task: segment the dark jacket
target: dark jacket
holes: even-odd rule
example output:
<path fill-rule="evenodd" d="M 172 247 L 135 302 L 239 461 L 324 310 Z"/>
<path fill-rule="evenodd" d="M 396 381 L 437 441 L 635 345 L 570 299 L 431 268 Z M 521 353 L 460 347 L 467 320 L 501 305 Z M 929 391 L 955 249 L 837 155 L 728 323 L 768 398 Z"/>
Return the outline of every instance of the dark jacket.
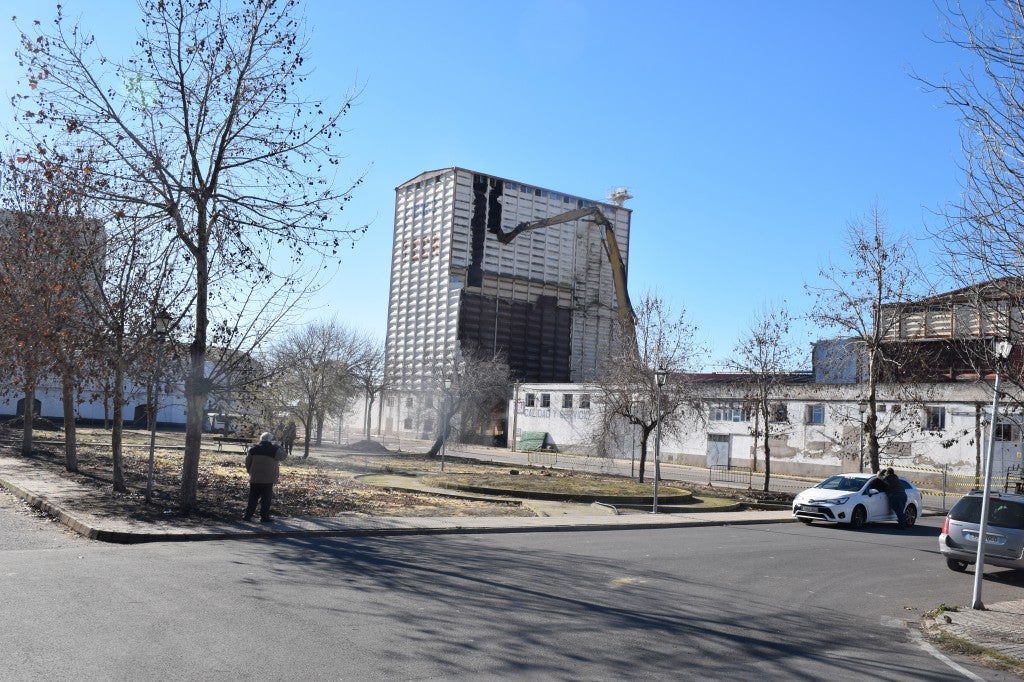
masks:
<path fill-rule="evenodd" d="M 887 492 L 889 495 L 896 494 L 906 494 L 906 489 L 903 484 L 898 475 L 893 474 L 886 476 L 885 481 L 887 485 Z"/>
<path fill-rule="evenodd" d="M 888 483 L 883 476 L 877 475 L 869 481 L 868 489 L 872 489 L 884 493 L 888 493 L 889 489 Z"/>
<path fill-rule="evenodd" d="M 275 444 L 267 442 L 263 442 L 249 449 L 245 462 L 246 469 L 249 474 L 251 483 L 260 484 L 272 484 L 277 482 L 279 478 L 279 462 L 285 460 L 287 456 L 284 450 Z"/>

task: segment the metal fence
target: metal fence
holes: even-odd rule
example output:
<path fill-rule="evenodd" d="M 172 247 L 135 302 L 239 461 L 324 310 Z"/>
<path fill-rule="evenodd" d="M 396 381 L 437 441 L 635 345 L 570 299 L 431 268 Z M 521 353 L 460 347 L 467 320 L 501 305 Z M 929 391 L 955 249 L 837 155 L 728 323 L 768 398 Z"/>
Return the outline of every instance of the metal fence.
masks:
<path fill-rule="evenodd" d="M 923 502 L 926 507 L 939 508 L 946 510 L 962 497 L 974 490 L 980 490 L 984 484 L 983 476 L 953 472 L 948 465 L 941 468 L 902 466 L 896 464 L 897 471 L 913 482 L 922 492 Z M 1012 492 L 1024 492 L 1024 474 L 1017 465 L 1004 472 L 993 475 L 991 483 L 993 491 Z"/>
<path fill-rule="evenodd" d="M 750 467 L 744 467 L 728 465 L 713 465 L 708 467 L 708 484 L 710 485 L 714 482 L 723 482 L 741 484 L 746 484 L 748 488 L 752 486 L 753 469 Z"/>

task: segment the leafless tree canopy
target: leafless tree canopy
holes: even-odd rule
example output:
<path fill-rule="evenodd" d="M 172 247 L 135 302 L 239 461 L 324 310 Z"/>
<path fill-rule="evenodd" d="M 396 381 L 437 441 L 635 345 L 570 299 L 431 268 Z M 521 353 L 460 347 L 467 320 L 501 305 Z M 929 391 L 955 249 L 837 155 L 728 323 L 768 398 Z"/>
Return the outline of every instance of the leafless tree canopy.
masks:
<path fill-rule="evenodd" d="M 362 366 L 373 347 L 366 337 L 333 320 L 325 322 L 316 322 L 286 333 L 275 343 L 271 353 L 270 365 L 273 373 L 266 390 L 279 404 L 278 411 L 299 420 L 305 430 L 303 458 L 308 457 L 310 444 L 314 436 L 320 440 L 326 414 L 341 415 L 347 410 L 358 391 L 356 368 Z"/>
<path fill-rule="evenodd" d="M 771 471 L 771 451 L 770 444 L 772 436 L 788 427 L 788 415 L 778 415 L 773 412 L 773 401 L 781 400 L 783 392 L 800 357 L 798 350 L 791 340 L 791 319 L 786 306 L 766 307 L 751 324 L 746 334 L 740 339 L 728 364 L 731 369 L 746 376 L 748 391 L 758 413 L 754 428 L 755 448 L 755 465 L 757 444 L 759 439 L 763 448 L 764 482 L 764 492 L 769 491 Z"/>
<path fill-rule="evenodd" d="M 958 3 L 951 4 L 945 11 L 947 22 L 946 41 L 974 59 L 957 77 L 938 82 L 921 79 L 941 94 L 947 104 L 959 111 L 964 162 L 963 172 L 964 190 L 959 201 L 948 207 L 948 231 L 941 236 L 948 249 L 950 266 L 955 277 L 966 285 L 1007 277 L 1020 278 L 1024 262 L 1024 181 L 1024 5 L 1014 0 L 987 2 L 980 8 L 969 9 Z"/>
<path fill-rule="evenodd" d="M 436 404 L 438 420 L 438 435 L 428 454 L 432 456 L 439 452 L 443 441 L 449 437 L 451 429 L 458 426 L 451 422 L 454 417 L 459 416 L 459 424 L 467 428 L 475 428 L 488 423 L 492 413 L 496 408 L 503 411 L 510 392 L 511 372 L 504 354 L 488 352 L 470 344 L 465 344 L 460 349 L 457 360 L 451 364 L 439 364 L 431 369 L 432 385 L 439 398 Z"/>
<path fill-rule="evenodd" d="M 687 376 L 707 351 L 696 338 L 697 328 L 688 321 L 684 308 L 673 312 L 664 300 L 652 294 L 646 294 L 635 309 L 635 346 L 631 341 L 631 335 L 623 333 L 618 336 L 622 341 L 616 352 L 609 354 L 599 369 L 598 385 L 601 392 L 601 427 L 596 439 L 606 448 L 613 442 L 618 425 L 624 423 L 639 430 L 641 450 L 639 465 L 639 479 L 643 482 L 649 439 L 659 424 L 658 397 L 659 391 L 655 377 L 655 369 L 664 368 L 668 376 L 665 386 L 661 388 L 662 407 L 660 413 L 662 429 L 671 431 L 681 426 L 686 404 L 694 400 L 693 384 Z"/>
<path fill-rule="evenodd" d="M 816 300 L 810 318 L 823 328 L 837 333 L 841 338 L 852 339 L 858 355 L 857 380 L 867 379 L 865 429 L 867 435 L 872 471 L 879 469 L 879 451 L 877 421 L 877 388 L 886 364 L 895 365 L 901 363 L 901 358 L 888 352 L 894 348 L 885 343 L 903 317 L 900 309 L 919 296 L 919 270 L 908 239 L 891 233 L 879 208 L 875 206 L 865 219 L 853 222 L 848 226 L 847 259 L 844 264 L 827 266 L 820 271 L 821 285 L 805 287 Z M 861 366 L 861 360 L 866 361 L 866 369 Z M 890 312 L 882 315 L 883 307 Z"/>
<path fill-rule="evenodd" d="M 23 34 L 17 54 L 27 73 L 28 91 L 13 99 L 31 141 L 32 156 L 38 160 L 67 145 L 90 150 L 88 195 L 109 205 L 111 214 L 156 227 L 175 247 L 194 274 L 189 372 L 186 381 L 187 433 L 181 492 L 181 509 L 189 512 L 195 506 L 204 406 L 211 387 L 204 370 L 211 331 L 210 303 L 219 290 L 271 279 L 274 261 L 288 255 L 297 262 L 311 255 L 329 256 L 359 233 L 331 224 L 359 179 L 339 184 L 338 122 L 352 102 L 348 98 L 333 109 L 319 98 L 303 97 L 305 44 L 298 0 L 250 0 L 236 8 L 203 0 L 142 0 L 141 25 L 134 52 L 121 63 L 106 59 L 88 31 L 58 15 L 53 23 L 35 23 Z"/>

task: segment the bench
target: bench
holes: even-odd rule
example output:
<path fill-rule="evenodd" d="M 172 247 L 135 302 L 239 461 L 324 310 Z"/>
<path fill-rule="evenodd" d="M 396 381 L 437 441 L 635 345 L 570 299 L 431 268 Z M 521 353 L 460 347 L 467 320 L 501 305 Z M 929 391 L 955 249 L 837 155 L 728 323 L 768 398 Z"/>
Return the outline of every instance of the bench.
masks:
<path fill-rule="evenodd" d="M 243 437 L 217 436 L 213 436 L 213 441 L 216 442 L 218 452 L 221 452 L 224 444 L 240 444 L 244 452 L 251 441 L 251 439 Z"/>

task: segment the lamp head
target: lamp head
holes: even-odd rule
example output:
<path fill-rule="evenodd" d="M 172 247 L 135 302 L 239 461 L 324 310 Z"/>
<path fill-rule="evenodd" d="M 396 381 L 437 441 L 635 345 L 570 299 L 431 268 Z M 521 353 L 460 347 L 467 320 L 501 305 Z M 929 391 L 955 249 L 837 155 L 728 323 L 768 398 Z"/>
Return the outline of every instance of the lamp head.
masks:
<path fill-rule="evenodd" d="M 655 376 L 656 382 L 659 387 L 663 387 L 666 383 L 667 379 L 668 371 L 664 366 L 659 366 L 655 372 Z"/>
<path fill-rule="evenodd" d="M 1004 361 L 1008 359 L 1012 350 L 1012 343 L 1007 339 L 996 339 L 993 345 L 993 350 L 997 360 Z"/>
<path fill-rule="evenodd" d="M 153 322 L 153 327 L 156 334 L 163 335 L 168 332 L 172 318 L 170 314 L 164 309 L 162 309 L 154 315 Z"/>

